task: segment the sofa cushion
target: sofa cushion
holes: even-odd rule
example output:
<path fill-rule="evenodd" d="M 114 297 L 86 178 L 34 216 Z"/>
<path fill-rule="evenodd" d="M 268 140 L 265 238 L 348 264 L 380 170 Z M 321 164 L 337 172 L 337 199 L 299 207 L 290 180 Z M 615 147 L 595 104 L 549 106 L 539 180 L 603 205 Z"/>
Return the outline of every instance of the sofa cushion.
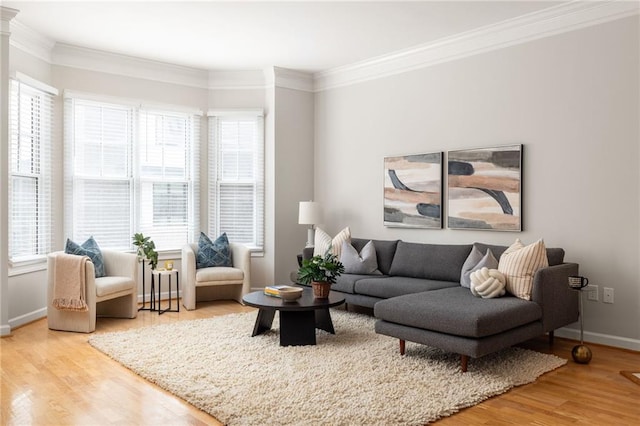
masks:
<path fill-rule="evenodd" d="M 342 274 L 341 276 L 337 277 L 336 282 L 332 286 L 332 290 L 339 291 L 344 293 L 355 294 L 354 288 L 356 282 L 362 279 L 368 278 L 372 278 L 376 279 L 381 278 L 386 278 L 386 276 L 380 275 L 375 275 L 347 274 Z"/>
<path fill-rule="evenodd" d="M 456 282 L 444 281 L 395 276 L 382 279 L 368 277 L 355 281 L 354 293 L 358 294 L 382 298 L 390 298 L 403 295 L 428 291 L 440 289 L 460 285 Z"/>
<path fill-rule="evenodd" d="M 494 335 L 541 319 L 542 313 L 541 307 L 536 303 L 509 296 L 498 298 L 486 299 L 474 297 L 469 290 L 460 286 L 438 290 L 401 296 L 377 302 L 374 308 L 374 317 L 387 321 L 418 328 L 460 336 L 476 338 Z"/>
<path fill-rule="evenodd" d="M 471 274 L 483 268 L 496 269 L 498 266 L 498 262 L 489 248 L 484 255 L 480 250 L 473 246 L 471 253 L 463 265 L 460 280 L 461 285 L 467 288 L 471 288 Z"/>
<path fill-rule="evenodd" d="M 471 245 L 439 245 L 415 243 L 409 243 L 401 241 L 398 244 L 389 275 L 455 282 L 459 283 L 462 267 L 470 252 L 472 247 Z"/>
<path fill-rule="evenodd" d="M 549 266 L 553 266 L 561 264 L 564 262 L 565 251 L 561 248 L 546 248 Z M 497 260 L 500 260 L 500 258 L 503 253 L 507 248 L 506 246 L 492 245 L 477 242 L 473 245 L 478 248 L 481 252 L 485 253 L 487 249 L 491 249 L 493 253 Z"/>
<path fill-rule="evenodd" d="M 345 270 L 344 273 L 351 274 L 376 275 L 381 275 L 381 273 L 378 269 L 376 250 L 373 242 L 369 241 L 361 250 L 358 250 L 352 246 L 349 242 L 345 241 L 342 244 L 342 248 L 340 261 L 343 265 Z"/>
<path fill-rule="evenodd" d="M 391 267 L 399 240 L 373 240 L 357 238 L 352 238 L 351 243 L 356 250 L 361 251 L 368 241 L 373 241 L 375 247 L 378 266 L 379 271 L 383 274 L 388 275 Z"/>
<path fill-rule="evenodd" d="M 525 247 L 520 240 L 516 238 L 516 242 L 507 249 L 503 254 L 500 259 L 498 270 L 504 274 L 506 279 L 506 290 L 514 296 L 527 300 L 531 300 L 531 295 L 533 283 L 533 278 L 538 269 L 543 268 L 548 266 L 548 262 L 544 242 L 540 240 Z"/>
<path fill-rule="evenodd" d="M 211 267 L 207 268 L 203 268 L 196 270 L 196 286 L 201 283 L 214 281 L 231 282 L 242 282 L 244 278 L 244 274 L 242 270 L 234 267 Z"/>
<path fill-rule="evenodd" d="M 351 237 L 350 228 L 347 227 L 342 230 L 333 238 L 323 230 L 320 228 L 316 228 L 315 232 L 314 247 L 314 256 L 319 255 L 324 257 L 325 253 L 329 250 L 333 254 L 340 260 L 341 255 L 342 243 L 346 241 L 350 243 Z"/>

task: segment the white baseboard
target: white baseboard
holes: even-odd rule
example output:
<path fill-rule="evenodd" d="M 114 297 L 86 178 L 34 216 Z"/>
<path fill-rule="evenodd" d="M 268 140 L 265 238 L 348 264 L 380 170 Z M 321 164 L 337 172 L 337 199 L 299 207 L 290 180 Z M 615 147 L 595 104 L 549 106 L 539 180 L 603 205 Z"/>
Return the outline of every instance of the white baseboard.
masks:
<path fill-rule="evenodd" d="M 592 343 L 615 347 L 637 351 L 640 351 L 640 340 L 617 336 L 585 331 L 584 333 L 584 342 L 588 343 Z M 580 329 L 573 329 L 565 327 L 555 330 L 555 336 L 580 341 Z"/>
<path fill-rule="evenodd" d="M 12 329 L 46 317 L 47 315 L 47 308 L 46 307 L 30 312 L 11 319 L 9 319 L 9 325 L 10 329 Z"/>
<path fill-rule="evenodd" d="M 11 332 L 11 327 L 8 325 L 3 325 L 1 326 L 0 327 L 0 336 L 9 336 Z"/>

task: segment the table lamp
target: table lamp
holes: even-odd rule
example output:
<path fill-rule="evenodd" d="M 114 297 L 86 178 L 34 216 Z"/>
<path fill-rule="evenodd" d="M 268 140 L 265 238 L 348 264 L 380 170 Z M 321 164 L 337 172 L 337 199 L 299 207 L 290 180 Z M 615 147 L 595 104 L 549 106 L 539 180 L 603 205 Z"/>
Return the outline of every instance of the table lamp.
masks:
<path fill-rule="evenodd" d="M 304 225 L 311 225 L 307 232 L 307 238 L 306 247 L 314 247 L 314 225 L 321 222 L 321 209 L 319 203 L 311 201 L 301 201 L 299 204 L 299 216 L 298 223 Z"/>

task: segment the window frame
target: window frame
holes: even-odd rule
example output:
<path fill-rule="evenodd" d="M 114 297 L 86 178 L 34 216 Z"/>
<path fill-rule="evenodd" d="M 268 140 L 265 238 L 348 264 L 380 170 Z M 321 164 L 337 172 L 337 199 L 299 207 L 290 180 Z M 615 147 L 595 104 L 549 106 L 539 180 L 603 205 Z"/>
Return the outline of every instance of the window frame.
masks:
<path fill-rule="evenodd" d="M 65 91 L 65 136 L 64 141 L 67 167 L 65 171 L 65 181 L 67 201 L 65 205 L 65 235 L 79 243 L 91 235 L 78 235 L 73 213 L 76 205 L 75 197 L 77 196 L 76 175 L 73 167 L 76 156 L 76 135 L 74 131 L 75 112 L 74 105 L 80 103 L 99 105 L 111 105 L 131 111 L 131 132 L 127 144 L 129 168 L 126 179 L 129 183 L 128 194 L 130 201 L 128 233 L 126 237 L 127 245 L 122 247 L 98 242 L 103 248 L 134 250 L 131 239 L 135 232 L 145 232 L 142 228 L 149 222 L 142 216 L 146 210 L 151 214 L 151 222 L 153 222 L 153 206 L 145 210 L 142 206 L 143 200 L 148 194 L 144 194 L 142 188 L 146 184 L 158 181 L 153 177 L 147 177 L 141 171 L 142 165 L 139 153 L 149 139 L 143 138 L 141 121 L 147 114 L 175 116 L 185 120 L 189 138 L 185 161 L 186 175 L 177 181 L 188 184 L 185 240 L 157 247 L 159 252 L 178 252 L 182 245 L 193 240 L 196 229 L 200 230 L 199 217 L 199 153 L 201 118 L 202 112 L 177 106 L 150 104 L 131 100 L 69 91 Z M 162 182 L 173 182 L 177 179 L 169 179 Z M 124 243 L 124 234 L 120 237 Z M 148 236 L 154 239 L 154 234 Z"/>
<path fill-rule="evenodd" d="M 9 110 L 8 183 L 8 263 L 11 275 L 28 270 L 39 270 L 53 244 L 53 214 L 52 209 L 53 201 L 52 188 L 53 174 L 52 170 L 53 164 L 54 98 L 59 94 L 56 89 L 24 74 L 18 72 L 10 79 L 9 90 Z M 15 255 L 14 232 L 15 225 L 12 219 L 15 207 L 14 198 L 16 194 L 14 183 L 18 179 L 26 179 L 35 180 L 35 207 L 31 209 L 35 213 L 34 237 L 28 254 Z M 23 152 L 22 139 L 28 139 L 28 152 L 32 157 L 29 161 L 29 171 L 22 170 L 17 157 Z M 29 131 L 23 129 L 23 91 L 31 98 L 27 109 L 30 113 L 28 123 Z M 17 155 L 13 150 L 18 150 Z"/>
<path fill-rule="evenodd" d="M 229 234 L 230 241 L 247 245 L 253 254 L 258 255 L 264 252 L 265 173 L 265 161 L 264 157 L 265 149 L 264 112 L 260 109 L 241 109 L 237 110 L 212 110 L 208 112 L 208 119 L 209 135 L 208 142 L 209 154 L 208 183 L 209 187 L 208 194 L 209 201 L 208 212 L 208 232 L 211 237 L 216 237 L 227 230 L 220 228 L 221 215 L 220 209 L 223 203 L 220 199 L 221 194 L 220 187 L 225 185 L 246 186 L 253 187 L 253 227 L 252 231 L 253 237 L 252 241 L 239 241 Z M 251 179 L 237 179 L 225 180 L 222 176 L 224 160 L 220 159 L 223 148 L 219 140 L 219 126 L 222 121 L 253 121 L 255 126 L 255 135 L 252 146 L 253 175 Z"/>

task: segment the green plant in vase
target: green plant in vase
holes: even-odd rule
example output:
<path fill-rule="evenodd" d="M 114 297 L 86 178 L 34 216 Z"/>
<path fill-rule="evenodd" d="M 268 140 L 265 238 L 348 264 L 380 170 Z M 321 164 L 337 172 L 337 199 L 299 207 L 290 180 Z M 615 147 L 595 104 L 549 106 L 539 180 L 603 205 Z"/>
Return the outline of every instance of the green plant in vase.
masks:
<path fill-rule="evenodd" d="M 320 298 L 327 298 L 330 290 L 330 286 L 336 282 L 337 277 L 341 275 L 344 271 L 344 266 L 335 255 L 327 251 L 324 256 L 320 255 L 313 256 L 312 258 L 303 260 L 302 265 L 298 271 L 298 278 L 301 283 L 307 285 L 312 285 L 315 297 Z"/>
<path fill-rule="evenodd" d="M 144 259 L 148 261 L 151 268 L 153 271 L 157 267 L 158 259 L 158 254 L 155 249 L 155 244 L 149 237 L 145 237 L 142 233 L 135 233 L 132 238 L 133 242 L 133 245 L 137 247 L 137 254 L 139 258 Z"/>

